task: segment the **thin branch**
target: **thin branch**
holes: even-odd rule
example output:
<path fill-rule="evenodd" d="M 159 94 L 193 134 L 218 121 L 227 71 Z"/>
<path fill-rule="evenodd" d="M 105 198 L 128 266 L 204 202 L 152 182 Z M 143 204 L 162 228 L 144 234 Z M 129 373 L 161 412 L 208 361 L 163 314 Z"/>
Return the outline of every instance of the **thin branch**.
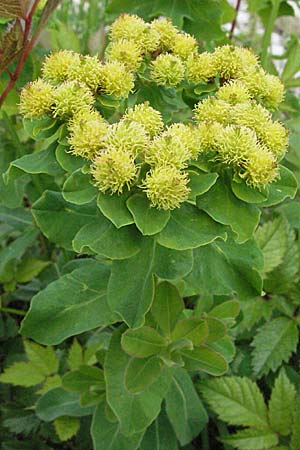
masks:
<path fill-rule="evenodd" d="M 234 20 L 232 22 L 230 31 L 229 35 L 229 39 L 232 40 L 234 33 L 237 22 L 237 19 L 239 11 L 241 4 L 241 0 L 237 0 L 235 11 L 236 11 Z"/>

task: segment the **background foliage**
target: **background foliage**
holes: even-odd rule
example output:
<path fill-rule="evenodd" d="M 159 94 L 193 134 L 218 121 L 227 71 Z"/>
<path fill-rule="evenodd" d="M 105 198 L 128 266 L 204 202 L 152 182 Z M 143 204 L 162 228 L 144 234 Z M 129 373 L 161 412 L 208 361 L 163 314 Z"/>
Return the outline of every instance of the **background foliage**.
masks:
<path fill-rule="evenodd" d="M 1 108 L 0 181 L 0 274 L 1 290 L 0 327 L 2 375 L 0 442 L 3 450 L 97 449 L 127 450 L 217 449 L 300 449 L 299 336 L 300 247 L 299 243 L 300 203 L 293 176 L 300 181 L 299 33 L 283 33 L 283 54 L 272 54 L 271 38 L 285 16 L 289 19 L 294 16 L 298 1 L 270 0 L 241 2 L 250 14 L 251 28 L 246 32 L 234 27 L 235 9 L 226 0 L 86 1 L 60 1 L 37 2 L 29 34 L 39 39 L 24 61 L 24 12 L 29 5 L 21 1 L 0 1 L 1 61 L 1 92 L 9 84 L 21 60 L 23 65 Z M 195 35 L 204 51 L 230 41 L 253 48 L 260 54 L 264 68 L 281 77 L 287 89 L 286 98 L 277 115 L 290 130 L 290 149 L 283 162 L 282 177 L 263 206 L 260 222 L 250 240 L 233 241 L 199 242 L 199 230 L 195 224 L 196 243 L 180 229 L 181 241 L 165 228 L 154 248 L 151 238 L 144 240 L 139 254 L 134 243 L 120 248 L 121 254 L 113 257 L 110 302 L 129 326 L 140 326 L 143 319 L 130 314 L 130 294 L 141 290 L 141 285 L 129 286 L 128 275 L 134 269 L 144 283 L 143 311 L 147 311 L 152 293 L 148 262 L 152 261 L 151 271 L 164 280 L 158 285 L 146 326 L 133 330 L 114 324 L 121 320 L 108 308 L 105 291 L 109 275 L 109 263 L 100 264 L 98 259 L 112 256 L 108 239 L 97 242 L 91 221 L 97 210 L 85 200 L 91 194 L 75 190 L 80 204 L 72 203 L 72 189 L 61 192 L 66 173 L 76 173 L 78 161 L 63 152 L 64 135 L 43 123 L 40 127 L 25 121 L 25 128 L 18 113 L 19 92 L 26 82 L 39 76 L 42 58 L 51 50 L 66 49 L 103 56 L 107 27 L 122 12 L 136 13 L 147 20 L 165 14 L 180 28 Z M 171 355 L 163 352 L 169 337 L 175 345 L 173 355 L 183 355 L 188 372 L 180 367 L 170 370 Z M 152 100 L 163 105 L 166 116 L 180 117 L 181 107 L 171 96 Z M 118 213 L 99 196 L 98 203 L 101 212 L 109 211 L 110 220 L 125 224 L 128 216 Z M 235 207 L 229 202 L 230 217 L 224 222 L 239 233 L 246 233 L 238 220 Z M 179 223 L 194 223 L 191 208 L 181 208 Z M 198 348 L 194 360 L 187 356 L 189 341 Z M 202 270 L 191 272 L 193 247 L 195 267 L 200 267 L 203 260 L 207 262 Z M 168 314 L 161 307 L 161 298 L 168 306 Z M 166 364 L 162 367 L 157 356 L 162 354 Z M 208 189 L 215 184 L 216 180 L 206 180 Z M 20 327 L 33 297 L 30 312 Z M 109 115 L 112 104 L 103 105 Z M 104 220 L 109 234 L 113 227 Z M 85 225 L 84 240 L 79 232 Z M 239 192 L 242 201 L 248 193 Z M 62 146 L 53 146 L 57 138 Z M 162 272 L 162 267 L 169 267 L 168 273 Z M 211 212 L 214 217 L 223 212 Z M 110 237 L 115 244 L 116 234 Z"/>

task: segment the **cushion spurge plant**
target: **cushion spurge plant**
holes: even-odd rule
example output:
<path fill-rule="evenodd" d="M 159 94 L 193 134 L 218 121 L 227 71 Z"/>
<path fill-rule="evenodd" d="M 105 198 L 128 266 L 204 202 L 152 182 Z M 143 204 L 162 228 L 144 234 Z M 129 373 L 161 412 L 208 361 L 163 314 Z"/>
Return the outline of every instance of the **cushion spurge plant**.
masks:
<path fill-rule="evenodd" d="M 158 439 L 170 443 L 170 450 L 182 448 L 191 442 L 205 426 L 209 418 L 192 381 L 200 385 L 206 399 L 210 388 L 218 385 L 205 380 L 228 373 L 235 354 L 233 327 L 240 311 L 240 304 L 263 293 L 264 256 L 254 236 L 263 210 L 295 195 L 297 184 L 291 171 L 280 163 L 288 148 L 288 131 L 279 120 L 278 108 L 284 97 L 283 85 L 278 78 L 266 72 L 250 49 L 229 45 L 219 46 L 213 52 L 201 51 L 194 36 L 181 32 L 168 18 L 158 18 L 149 23 L 136 15 L 122 14 L 110 27 L 104 60 L 66 50 L 50 54 L 43 63 L 41 77 L 25 86 L 21 92 L 20 107 L 26 132 L 37 142 L 36 151 L 13 161 L 5 176 L 7 180 L 28 174 L 45 174 L 53 180 L 30 208 L 36 225 L 49 241 L 76 257 L 60 275 L 34 297 L 30 309 L 22 323 L 22 335 L 40 344 L 56 345 L 73 336 L 94 330 L 90 343 L 94 351 L 76 367 L 59 374 L 58 384 L 45 390 L 36 405 L 36 412 L 43 421 L 55 421 L 58 428 L 67 417 L 93 415 L 91 427 L 95 450 L 154 450 Z M 74 405 L 74 410 L 60 406 L 60 396 Z M 209 403 L 223 417 L 214 400 Z"/>

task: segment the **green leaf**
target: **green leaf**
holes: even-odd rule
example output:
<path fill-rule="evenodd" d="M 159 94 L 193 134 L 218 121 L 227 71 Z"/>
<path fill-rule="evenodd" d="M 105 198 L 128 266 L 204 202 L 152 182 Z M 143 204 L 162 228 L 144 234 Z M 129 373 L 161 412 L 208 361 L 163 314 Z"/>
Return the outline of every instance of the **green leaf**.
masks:
<path fill-rule="evenodd" d="M 247 426 L 265 430 L 268 429 L 268 421 L 267 410 L 263 396 L 255 383 L 251 379 L 235 376 L 230 377 L 224 377 L 217 379 L 207 379 L 200 384 L 200 390 L 206 401 L 213 410 L 219 417 L 223 421 L 227 422 L 231 425 L 240 426 Z"/>
<path fill-rule="evenodd" d="M 260 190 L 257 188 L 252 187 L 246 184 L 245 182 L 241 181 L 237 182 L 237 181 L 232 180 L 231 185 L 232 190 L 236 197 L 241 200 L 247 203 L 253 203 L 257 204 L 261 203 L 267 199 L 269 193 L 268 188 L 264 188 Z"/>
<path fill-rule="evenodd" d="M 106 290 L 109 274 L 109 268 L 98 261 L 93 261 L 51 283 L 43 290 L 33 297 L 30 309 L 22 323 L 21 333 L 25 336 L 30 337 L 41 343 L 53 345 L 63 341 L 66 338 L 100 326 L 106 326 L 116 321 L 116 317 L 111 311 L 106 300 Z"/>
<path fill-rule="evenodd" d="M 300 411 L 300 393 L 298 392 L 293 406 L 292 423 L 292 429 L 290 445 L 290 450 L 298 450 L 298 448 L 300 440 L 300 423 L 299 419 Z"/>
<path fill-rule="evenodd" d="M 171 335 L 172 340 L 175 341 L 183 339 L 187 339 L 191 341 L 195 346 L 201 345 L 206 339 L 208 334 L 208 330 L 207 321 L 201 319 L 193 318 L 188 319 L 184 319 L 177 322 L 175 327 Z"/>
<path fill-rule="evenodd" d="M 292 430 L 292 421 L 296 391 L 294 386 L 286 375 L 283 369 L 282 369 L 279 374 L 275 381 L 271 396 L 269 403 L 269 416 L 270 424 L 273 430 L 280 434 L 285 436 L 290 434 Z"/>
<path fill-rule="evenodd" d="M 11 163 L 7 171 L 4 175 L 4 178 L 6 183 L 17 178 L 21 176 L 25 173 L 34 174 L 38 174 L 43 173 L 52 176 L 58 176 L 64 174 L 61 168 L 58 164 L 55 157 L 54 147 L 50 145 L 50 147 L 44 150 L 25 155 Z"/>
<path fill-rule="evenodd" d="M 269 185 L 269 195 L 268 199 L 260 204 L 260 206 L 265 207 L 273 206 L 281 202 L 287 198 L 293 199 L 297 191 L 298 184 L 296 179 L 293 173 L 288 169 L 284 166 L 280 166 L 280 178 Z"/>
<path fill-rule="evenodd" d="M 298 341 L 298 329 L 295 322 L 285 317 L 279 317 L 267 323 L 260 328 L 254 338 L 252 345 L 254 349 L 252 353 L 252 365 L 255 375 L 259 378 L 270 371 L 275 371 L 283 362 L 287 362 L 296 349 Z"/>
<path fill-rule="evenodd" d="M 216 352 L 212 349 L 203 345 L 203 346 L 195 348 L 194 350 L 182 350 L 181 353 L 184 359 L 184 365 L 187 370 L 194 371 L 202 371 L 215 376 L 223 375 L 228 369 L 227 363 L 223 356 Z"/>
<path fill-rule="evenodd" d="M 172 211 L 170 220 L 162 232 L 157 236 L 157 240 L 160 245 L 177 250 L 184 250 L 196 248 L 212 242 L 218 238 L 225 240 L 226 238 L 226 234 L 223 227 L 219 224 L 213 221 L 208 215 L 201 211 L 199 211 L 195 206 L 185 203 L 180 207 L 182 208 Z"/>
<path fill-rule="evenodd" d="M 32 207 L 32 213 L 39 227 L 45 236 L 51 241 L 69 250 L 73 250 L 72 241 L 78 231 L 85 225 L 93 221 L 96 215 L 96 209 L 94 205 L 74 205 L 65 201 L 60 193 L 52 191 L 45 191 L 39 200 L 36 201 Z"/>
<path fill-rule="evenodd" d="M 79 430 L 80 424 L 79 420 L 75 417 L 63 416 L 56 419 L 55 418 L 54 424 L 55 430 L 57 435 L 62 442 L 66 441 L 70 439 L 76 435 Z"/>
<path fill-rule="evenodd" d="M 74 370 L 78 369 L 83 362 L 83 353 L 81 345 L 78 342 L 76 338 L 73 341 L 68 353 L 67 362 L 70 370 Z"/>
<path fill-rule="evenodd" d="M 57 372 L 59 365 L 59 361 L 57 357 L 53 348 L 51 347 L 43 347 L 33 342 L 28 341 L 24 341 L 24 344 L 26 355 L 30 362 L 32 363 L 46 376 L 50 375 Z"/>
<path fill-rule="evenodd" d="M 197 206 L 211 216 L 215 221 L 225 225 L 229 225 L 234 233 L 237 235 L 237 242 L 242 243 L 250 239 L 259 222 L 260 212 L 256 206 L 239 200 L 232 192 L 230 187 L 222 179 L 218 179 L 215 185 L 207 192 L 201 196 L 197 197 Z"/>
<path fill-rule="evenodd" d="M 224 336 L 224 337 L 220 339 L 209 344 L 208 346 L 224 357 L 228 364 L 232 362 L 234 358 L 236 351 L 236 349 L 234 343 L 230 337 L 228 336 Z"/>
<path fill-rule="evenodd" d="M 137 450 L 143 435 L 142 432 L 137 433 L 130 436 L 124 436 L 120 430 L 120 425 L 118 421 L 110 421 L 105 413 L 105 404 L 101 402 L 97 407 L 94 413 L 92 421 L 91 432 L 94 450 Z"/>
<path fill-rule="evenodd" d="M 180 251 L 171 249 L 161 246 L 157 244 L 155 250 L 154 271 L 159 278 L 166 280 L 174 280 L 182 278 L 188 274 L 191 270 L 193 266 L 193 254 L 192 250 L 188 250 Z"/>
<path fill-rule="evenodd" d="M 68 177 L 64 183 L 62 191 L 63 198 L 68 202 L 78 205 L 89 203 L 96 197 L 98 191 L 91 183 L 91 178 L 90 174 L 83 173 L 81 168 L 75 171 Z"/>
<path fill-rule="evenodd" d="M 237 300 L 229 300 L 219 304 L 209 311 L 209 316 L 223 320 L 224 319 L 234 319 L 239 315 L 240 309 L 240 302 Z"/>
<path fill-rule="evenodd" d="M 282 72 L 281 77 L 284 82 L 292 78 L 300 69 L 300 45 L 295 35 L 294 38 L 292 42 L 289 46 L 286 63 Z"/>
<path fill-rule="evenodd" d="M 62 168 L 63 169 L 67 172 L 72 173 L 77 170 L 81 168 L 84 164 L 84 160 L 80 157 L 74 155 L 67 151 L 68 149 L 69 148 L 65 146 L 60 144 L 56 147 L 56 149 L 55 153 L 56 159 Z"/>
<path fill-rule="evenodd" d="M 140 446 L 140 450 L 179 450 L 177 440 L 172 427 L 163 408 L 158 417 L 147 429 L 144 436 Z"/>
<path fill-rule="evenodd" d="M 166 396 L 166 408 L 167 414 L 175 432 L 177 438 L 182 446 L 187 444 L 201 432 L 208 420 L 208 416 L 196 391 L 189 375 L 184 369 L 176 369 L 171 386 Z"/>
<path fill-rule="evenodd" d="M 189 176 L 189 182 L 188 186 L 191 190 L 189 197 L 192 200 L 196 200 L 197 195 L 201 195 L 209 190 L 215 183 L 218 177 L 218 173 L 210 173 L 198 172 L 190 170 L 189 172 L 188 170 Z"/>
<path fill-rule="evenodd" d="M 103 371 L 96 367 L 85 365 L 81 365 L 78 369 L 67 373 L 63 376 L 62 381 L 62 386 L 65 390 L 76 393 L 81 393 L 88 390 L 92 386 L 97 386 L 97 390 L 101 390 L 105 389 L 104 378 Z"/>
<path fill-rule="evenodd" d="M 229 437 L 223 437 L 222 440 L 223 443 L 230 445 L 241 450 L 262 450 L 269 449 L 274 446 L 278 444 L 278 435 L 270 430 L 247 429 L 238 432 L 233 435 Z"/>
<path fill-rule="evenodd" d="M 86 407 L 84 408 L 79 405 L 79 395 L 72 393 L 66 391 L 60 387 L 49 390 L 43 396 L 38 399 L 35 410 L 38 417 L 42 420 L 48 422 L 52 421 L 57 418 L 63 416 L 80 417 L 90 415 L 93 411 L 93 407 Z"/>
<path fill-rule="evenodd" d="M 16 239 L 5 247 L 0 251 L 0 280 L 3 282 L 7 282 L 11 281 L 14 277 L 15 267 L 16 262 L 19 261 L 27 249 L 33 245 L 36 240 L 38 233 L 38 229 L 31 227 L 29 227 Z"/>
<path fill-rule="evenodd" d="M 194 266 L 192 271 L 185 279 L 187 287 L 187 295 L 194 295 L 200 293 L 208 293 L 216 295 L 229 295 L 235 292 L 241 300 L 251 298 L 261 294 L 262 290 L 262 279 L 260 273 L 263 268 L 263 259 L 262 254 L 254 240 L 252 239 L 245 243 L 239 245 L 229 236 L 226 242 L 219 241 L 204 247 L 194 250 Z"/>
<path fill-rule="evenodd" d="M 158 233 L 163 230 L 169 220 L 170 216 L 170 211 L 160 210 L 156 208 L 151 207 L 149 201 L 145 195 L 138 194 L 134 194 L 128 199 L 126 203 L 129 210 L 134 218 L 135 223 L 140 232 L 144 235 L 153 235 Z"/>
<path fill-rule="evenodd" d="M 154 329 L 147 326 L 134 330 L 130 329 L 125 332 L 122 336 L 121 343 L 123 349 L 130 355 L 139 358 L 146 358 L 150 356 L 159 354 L 167 345 L 167 340 L 162 336 Z"/>
<path fill-rule="evenodd" d="M 255 236 L 257 242 L 263 253 L 264 257 L 264 274 L 269 272 L 276 267 L 281 263 L 286 250 L 287 244 L 286 228 L 285 223 L 281 216 L 275 219 L 275 220 L 267 222 L 257 229 Z"/>
<path fill-rule="evenodd" d="M 162 331 L 165 335 L 170 336 L 171 332 L 174 328 L 180 315 L 184 308 L 184 304 L 182 299 L 176 287 L 168 282 L 160 282 L 156 288 L 154 298 L 151 309 L 151 313 L 154 319 L 159 326 Z"/>
<path fill-rule="evenodd" d="M 45 377 L 44 373 L 39 370 L 41 369 L 34 364 L 30 362 L 29 363 L 23 362 L 17 362 L 12 365 L 6 369 L 4 371 L 0 376 L 0 382 L 14 384 L 12 385 L 27 387 L 34 386 L 41 383 Z"/>
<path fill-rule="evenodd" d="M 205 319 L 207 326 L 208 330 L 208 334 L 206 340 L 206 344 L 210 344 L 221 339 L 226 335 L 226 331 L 227 331 L 226 327 L 221 320 L 212 317 L 208 317 Z"/>
<path fill-rule="evenodd" d="M 42 272 L 50 263 L 50 261 L 44 261 L 34 258 L 27 258 L 21 262 L 17 269 L 16 276 L 16 281 L 20 283 L 26 283 L 30 281 Z"/>
<path fill-rule="evenodd" d="M 75 236 L 73 242 L 73 249 L 78 253 L 85 253 L 89 249 L 96 253 L 111 259 L 126 259 L 131 257 L 139 252 L 141 239 L 139 234 L 134 226 L 129 226 L 118 229 L 107 219 L 99 214 L 99 216 L 81 228 Z"/>
<path fill-rule="evenodd" d="M 130 360 L 126 370 L 125 381 L 126 386 L 130 392 L 135 393 L 142 392 L 152 384 L 157 379 L 161 372 L 163 368 L 163 364 L 161 360 L 156 357 L 152 357 L 144 359 L 133 358 Z"/>
<path fill-rule="evenodd" d="M 155 242 L 151 239 L 143 239 L 141 251 L 136 255 L 126 260 L 113 261 L 111 275 L 108 286 L 108 302 L 111 309 L 119 315 L 130 327 L 135 328 L 142 326 L 144 322 L 144 318 L 151 306 L 154 293 L 153 267 L 155 252 Z"/>
<path fill-rule="evenodd" d="M 97 199 L 97 203 L 98 207 L 104 216 L 107 218 L 118 228 L 134 223 L 134 220 L 126 205 L 126 202 L 130 194 L 126 192 L 121 195 L 111 195 L 105 194 L 100 192 Z"/>
<path fill-rule="evenodd" d="M 160 411 L 162 402 L 169 388 L 171 381 L 172 370 L 166 367 L 162 371 L 157 380 L 141 393 L 134 394 L 129 392 L 125 384 L 126 376 L 126 372 L 130 358 L 122 349 L 120 342 L 120 331 L 117 330 L 112 338 L 105 360 L 104 368 L 107 390 L 107 401 L 120 422 L 121 431 L 127 435 L 132 435 L 146 429 L 158 415 Z"/>

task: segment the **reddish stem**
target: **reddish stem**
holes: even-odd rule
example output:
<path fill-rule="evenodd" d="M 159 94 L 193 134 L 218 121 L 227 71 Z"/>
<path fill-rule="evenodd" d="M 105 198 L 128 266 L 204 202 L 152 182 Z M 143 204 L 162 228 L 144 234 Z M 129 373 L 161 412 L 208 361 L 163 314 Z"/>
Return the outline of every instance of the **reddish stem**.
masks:
<path fill-rule="evenodd" d="M 234 32 L 237 22 L 237 18 L 238 14 L 241 4 L 241 0 L 237 0 L 237 2 L 235 10 L 236 12 L 234 20 L 232 22 L 230 31 L 229 35 L 229 39 L 232 40 Z"/>
<path fill-rule="evenodd" d="M 12 74 L 9 70 L 10 79 L 6 87 L 2 93 L 0 97 L 0 107 L 1 107 L 5 99 L 10 91 L 14 86 L 17 80 L 30 52 L 36 41 L 38 36 L 34 35 L 30 40 L 29 35 L 31 28 L 33 16 L 40 0 L 35 0 L 33 4 L 31 9 L 28 14 L 24 19 L 25 23 L 25 27 L 23 35 L 23 50 L 14 72 Z"/>

